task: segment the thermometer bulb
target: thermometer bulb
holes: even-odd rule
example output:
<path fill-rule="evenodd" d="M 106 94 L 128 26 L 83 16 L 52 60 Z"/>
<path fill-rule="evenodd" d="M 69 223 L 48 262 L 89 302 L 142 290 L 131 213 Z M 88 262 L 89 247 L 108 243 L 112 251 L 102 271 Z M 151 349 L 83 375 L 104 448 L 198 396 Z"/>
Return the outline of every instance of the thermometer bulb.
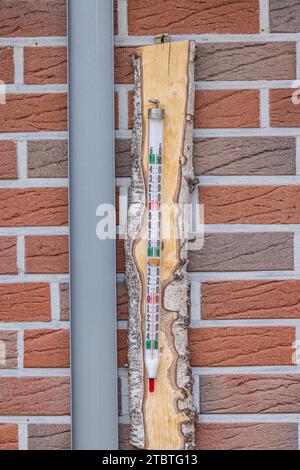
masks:
<path fill-rule="evenodd" d="M 152 393 L 155 391 L 155 379 L 153 378 L 149 378 L 149 392 Z"/>

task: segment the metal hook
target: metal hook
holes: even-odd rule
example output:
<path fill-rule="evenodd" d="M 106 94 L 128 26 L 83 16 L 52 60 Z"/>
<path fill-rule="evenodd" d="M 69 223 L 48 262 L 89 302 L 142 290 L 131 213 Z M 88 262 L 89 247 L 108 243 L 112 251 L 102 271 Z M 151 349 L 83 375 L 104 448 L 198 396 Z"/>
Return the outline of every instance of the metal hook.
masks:
<path fill-rule="evenodd" d="M 150 98 L 148 101 L 153 104 L 155 104 L 156 108 L 158 108 L 160 103 L 159 99 Z"/>

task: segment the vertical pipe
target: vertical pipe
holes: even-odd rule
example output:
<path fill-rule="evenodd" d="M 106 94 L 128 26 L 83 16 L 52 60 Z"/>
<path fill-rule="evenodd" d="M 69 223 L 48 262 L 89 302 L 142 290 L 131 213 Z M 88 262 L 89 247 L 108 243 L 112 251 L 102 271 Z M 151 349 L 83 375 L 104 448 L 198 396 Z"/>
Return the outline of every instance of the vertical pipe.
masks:
<path fill-rule="evenodd" d="M 113 67 L 113 0 L 69 0 L 69 76 L 70 188 L 70 258 L 71 280 L 71 333 L 72 387 L 72 435 L 73 449 L 81 450 L 117 449 L 117 382 L 115 292 L 115 241 L 110 239 L 101 240 L 96 237 L 96 210 L 101 203 L 114 204 L 114 164 Z"/>

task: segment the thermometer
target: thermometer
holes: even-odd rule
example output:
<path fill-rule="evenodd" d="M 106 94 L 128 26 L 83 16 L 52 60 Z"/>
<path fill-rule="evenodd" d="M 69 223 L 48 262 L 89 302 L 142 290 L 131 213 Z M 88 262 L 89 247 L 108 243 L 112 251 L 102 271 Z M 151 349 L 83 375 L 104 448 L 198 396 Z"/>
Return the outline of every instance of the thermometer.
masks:
<path fill-rule="evenodd" d="M 145 354 L 145 365 L 149 382 L 149 392 L 154 392 L 155 386 L 155 379 L 159 362 L 159 333 L 161 302 L 160 279 L 161 249 L 161 205 L 162 183 L 163 137 L 164 109 L 160 108 L 158 100 L 148 100 L 157 106 L 148 110 L 149 132 L 148 159 L 147 203 L 147 257 L 146 290 Z"/>

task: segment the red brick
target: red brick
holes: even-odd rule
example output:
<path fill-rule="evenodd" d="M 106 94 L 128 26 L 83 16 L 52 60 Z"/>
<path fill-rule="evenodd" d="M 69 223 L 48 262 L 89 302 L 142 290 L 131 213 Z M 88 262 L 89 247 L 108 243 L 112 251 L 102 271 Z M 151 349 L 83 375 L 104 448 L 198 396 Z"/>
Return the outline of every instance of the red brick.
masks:
<path fill-rule="evenodd" d="M 23 36 L 27 37 L 50 36 L 65 36 L 67 28 L 66 5 L 66 0 L 8 0 L 0 2 L 0 37 L 14 37 Z"/>
<path fill-rule="evenodd" d="M 117 332 L 118 355 L 118 367 L 127 367 L 127 330 L 122 329 L 118 329 Z"/>
<path fill-rule="evenodd" d="M 70 346 L 69 331 L 62 329 L 58 330 L 48 329 L 41 329 L 37 330 L 25 330 L 24 335 L 24 367 L 31 368 L 66 368 L 70 366 Z"/>
<path fill-rule="evenodd" d="M 0 179 L 13 179 L 17 178 L 17 172 L 16 149 L 16 143 L 9 141 L 0 141 L 0 159 L 1 163 L 0 170 Z"/>
<path fill-rule="evenodd" d="M 214 328 L 205 328 L 191 329 L 189 333 L 189 338 L 192 355 L 191 358 L 191 365 L 196 367 L 201 366 L 268 366 L 293 365 L 292 356 L 295 351 L 292 346 L 295 340 L 295 329 L 291 327 L 216 327 Z"/>
<path fill-rule="evenodd" d="M 17 350 L 17 335 L 16 331 L 0 331 L 0 369 L 11 369 L 17 367 L 17 359 L 18 355 Z"/>
<path fill-rule="evenodd" d="M 134 83 L 133 67 L 132 58 L 133 54 L 136 49 L 135 47 L 115 47 L 114 61 L 115 81 L 116 84 L 130 84 Z"/>
<path fill-rule="evenodd" d="M 255 128 L 260 126 L 259 107 L 259 92 L 256 90 L 201 90 L 196 91 L 195 110 L 195 128 Z"/>
<path fill-rule="evenodd" d="M 68 236 L 29 236 L 25 238 L 25 253 L 26 273 L 40 273 L 44 274 L 57 273 L 68 273 L 69 267 L 68 244 Z"/>
<path fill-rule="evenodd" d="M 202 187 L 199 192 L 201 204 L 204 204 L 205 212 L 205 223 L 210 224 L 220 224 L 224 223 L 231 224 L 300 224 L 300 186 L 264 186 L 218 186 Z"/>
<path fill-rule="evenodd" d="M 18 272 L 17 267 L 17 260 L 16 255 L 17 257 L 16 239 L 15 237 L 7 236 L 2 236 L 0 239 L 0 274 L 15 274 Z"/>
<path fill-rule="evenodd" d="M 0 189 L 0 226 L 5 227 L 28 226 L 59 226 L 68 224 L 68 194 L 66 188 L 30 188 L 14 189 L 10 188 L 8 189 Z"/>
<path fill-rule="evenodd" d="M 203 423 L 196 426 L 196 448 L 199 450 L 298 450 L 298 427 L 296 423 L 217 423 Z"/>
<path fill-rule="evenodd" d="M 300 93 L 298 89 L 278 89 L 274 90 L 270 90 L 270 116 L 271 126 L 276 127 L 300 127 Z M 293 94 L 298 104 L 294 104 L 292 100 L 293 98 Z"/>
<path fill-rule="evenodd" d="M 51 313 L 50 290 L 49 284 L 35 283 L 17 283 L 13 284 L 0 284 L 0 322 L 21 322 L 44 321 L 51 321 Z"/>
<path fill-rule="evenodd" d="M 18 450 L 18 425 L 14 424 L 0 424 L 0 450 L 6 451 L 13 450 Z"/>
<path fill-rule="evenodd" d="M 198 34 L 213 33 L 228 34 L 257 33 L 259 30 L 259 4 L 258 0 L 232 0 L 230 3 L 225 0 L 163 0 L 154 0 L 150 2 L 146 0 L 128 0 L 128 27 L 130 35 L 154 35 L 163 32 L 173 34 Z"/>
<path fill-rule="evenodd" d="M 295 351 L 292 346 L 295 340 L 295 329 L 291 327 L 217 327 L 213 328 L 201 328 L 189 329 L 189 340 L 191 351 L 191 366 L 196 367 L 239 366 L 268 366 L 293 365 L 292 356 Z M 127 367 L 127 330 L 122 330 L 118 329 L 118 363 L 119 367 Z"/>
<path fill-rule="evenodd" d="M 67 49 L 64 47 L 26 47 L 24 50 L 24 82 L 27 84 L 67 84 Z"/>
<path fill-rule="evenodd" d="M 264 281 L 248 280 L 246 281 L 203 282 L 201 286 L 201 316 L 203 320 L 250 319 L 264 319 L 268 318 L 272 319 L 285 318 L 300 318 L 300 280 Z"/>
<path fill-rule="evenodd" d="M 13 52 L 13 48 L 9 47 L 0 47 L 0 81 L 7 83 L 13 83 L 14 81 L 14 67 Z M 1 18 L 0 21 L 1 23 Z"/>
<path fill-rule="evenodd" d="M 70 412 L 70 383 L 68 377 L 0 377 L 0 414 L 8 416 L 24 416 L 28 415 L 37 416 L 53 416 L 68 415 Z"/>
<path fill-rule="evenodd" d="M 64 93 L 49 93 L 47 94 L 8 94 L 6 97 L 6 103 L 1 105 L 0 122 L 0 132 L 21 132 L 44 131 L 67 131 L 67 95 Z"/>
<path fill-rule="evenodd" d="M 128 295 L 126 287 L 124 282 L 118 282 L 117 285 L 117 312 L 118 320 L 127 320 L 128 316 Z"/>

